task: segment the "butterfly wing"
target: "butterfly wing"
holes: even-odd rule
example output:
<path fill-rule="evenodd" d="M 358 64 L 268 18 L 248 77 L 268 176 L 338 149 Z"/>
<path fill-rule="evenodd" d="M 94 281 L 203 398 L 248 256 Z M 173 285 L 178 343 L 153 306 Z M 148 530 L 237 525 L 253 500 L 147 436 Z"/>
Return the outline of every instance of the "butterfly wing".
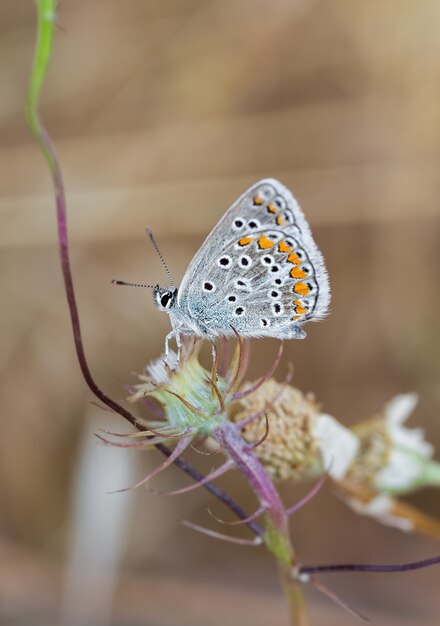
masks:
<path fill-rule="evenodd" d="M 326 314 L 330 298 L 329 282 L 323 258 L 313 239 L 309 226 L 298 204 L 288 189 L 275 179 L 264 179 L 251 187 L 232 205 L 204 242 L 188 268 L 178 293 L 176 312 L 189 327 L 209 336 L 232 334 L 232 327 L 243 336 L 268 336 L 280 338 L 304 337 L 305 333 L 300 329 L 303 323 L 320 319 Z"/>

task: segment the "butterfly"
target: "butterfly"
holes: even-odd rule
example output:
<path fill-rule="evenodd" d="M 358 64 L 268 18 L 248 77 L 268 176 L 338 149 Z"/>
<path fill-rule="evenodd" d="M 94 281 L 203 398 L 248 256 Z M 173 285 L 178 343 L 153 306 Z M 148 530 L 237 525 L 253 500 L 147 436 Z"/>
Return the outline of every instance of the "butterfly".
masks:
<path fill-rule="evenodd" d="M 165 288 L 151 285 L 156 306 L 169 315 L 172 327 L 166 341 L 166 354 L 169 340 L 174 337 L 180 347 L 180 335 L 192 335 L 214 341 L 217 337 L 238 334 L 244 337 L 269 337 L 281 339 L 302 339 L 307 336 L 302 327 L 306 322 L 320 320 L 327 314 L 330 298 L 330 291 L 328 277 L 322 254 L 315 243 L 307 220 L 291 192 L 277 180 L 268 178 L 255 183 L 237 199 L 210 233 L 189 265 L 179 289 L 173 285 L 170 274 L 151 233 L 150 237 L 168 273 L 171 285 Z M 118 284 L 133 284 L 120 281 L 112 281 Z"/>

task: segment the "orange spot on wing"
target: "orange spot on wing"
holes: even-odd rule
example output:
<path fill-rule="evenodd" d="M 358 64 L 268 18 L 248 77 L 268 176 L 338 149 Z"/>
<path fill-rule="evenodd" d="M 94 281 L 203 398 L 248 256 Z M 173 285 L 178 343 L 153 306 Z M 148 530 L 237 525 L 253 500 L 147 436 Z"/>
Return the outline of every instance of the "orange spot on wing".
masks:
<path fill-rule="evenodd" d="M 239 245 L 243 247 L 251 243 L 254 239 L 255 238 L 251 237 L 247 236 L 249 237 L 244 237 L 239 240 Z"/>
<path fill-rule="evenodd" d="M 278 215 L 276 218 L 276 222 L 279 226 L 283 226 L 285 223 L 285 221 L 281 215 Z"/>
<path fill-rule="evenodd" d="M 297 306 L 295 309 L 295 311 L 300 317 L 300 315 L 304 315 L 306 313 L 306 309 L 302 307 Z"/>
<path fill-rule="evenodd" d="M 294 291 L 295 292 L 301 295 L 307 295 L 309 292 L 310 291 L 308 286 L 303 282 L 299 282 L 295 284 L 293 289 Z"/>
<path fill-rule="evenodd" d="M 281 252 L 286 253 L 291 252 L 292 248 L 288 245 L 285 242 L 281 241 L 278 246 L 279 252 Z"/>
<path fill-rule="evenodd" d="M 294 251 L 290 255 L 289 253 L 288 259 L 287 257 L 288 262 L 295 264 L 301 264 L 301 260 Z"/>
<path fill-rule="evenodd" d="M 292 320 L 296 321 L 296 320 L 300 319 L 301 316 L 299 315 L 297 315 L 293 317 Z"/>
<path fill-rule="evenodd" d="M 263 235 L 259 238 L 258 243 L 258 245 L 260 249 L 268 249 L 274 246 L 275 242 L 271 240 L 267 237 Z"/>
<path fill-rule="evenodd" d="M 270 202 L 267 206 L 267 210 L 269 213 L 276 214 L 278 211 L 278 209 L 275 204 L 271 203 Z"/>
<path fill-rule="evenodd" d="M 293 278 L 304 278 L 308 275 L 300 267 L 296 266 L 297 267 L 293 267 L 290 272 L 290 276 Z"/>
<path fill-rule="evenodd" d="M 298 300 L 294 300 L 294 305 L 297 306 L 302 307 L 303 305 L 303 303 L 302 302 Z"/>
<path fill-rule="evenodd" d="M 253 198 L 253 204 L 259 206 L 263 204 L 263 200 L 259 195 L 255 195 Z"/>

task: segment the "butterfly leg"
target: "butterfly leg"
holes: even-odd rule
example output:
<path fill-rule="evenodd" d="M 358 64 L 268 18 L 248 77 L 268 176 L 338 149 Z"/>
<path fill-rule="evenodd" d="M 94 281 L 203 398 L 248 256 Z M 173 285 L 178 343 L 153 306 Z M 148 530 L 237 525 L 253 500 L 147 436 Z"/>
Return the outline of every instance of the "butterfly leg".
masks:
<path fill-rule="evenodd" d="M 176 330 L 174 334 L 176 342 L 178 351 L 177 350 L 176 368 L 176 370 L 180 362 L 182 349 L 182 342 L 180 336 L 180 335 Z"/>
<path fill-rule="evenodd" d="M 164 361 L 170 366 L 173 371 L 176 371 L 181 358 L 182 346 L 180 335 L 176 328 L 171 331 L 166 335 L 165 342 Z M 173 363 L 170 364 L 170 354 L 169 341 L 174 338 L 177 345 L 177 357 L 174 362 L 174 358 L 172 359 Z"/>
<path fill-rule="evenodd" d="M 218 365 L 218 355 L 217 348 L 215 342 L 216 341 L 211 340 L 211 345 L 212 365 L 212 372 L 215 373 L 215 380 L 217 383 L 218 379 L 217 369 Z"/>
<path fill-rule="evenodd" d="M 165 339 L 165 343 L 164 360 L 168 362 L 169 352 L 170 352 L 169 347 L 169 341 L 174 337 L 176 337 L 176 331 L 173 329 L 171 332 L 166 335 Z"/>
<path fill-rule="evenodd" d="M 214 341 L 211 341 L 211 352 L 213 365 L 213 367 L 217 360 L 217 351 L 216 346 Z"/>

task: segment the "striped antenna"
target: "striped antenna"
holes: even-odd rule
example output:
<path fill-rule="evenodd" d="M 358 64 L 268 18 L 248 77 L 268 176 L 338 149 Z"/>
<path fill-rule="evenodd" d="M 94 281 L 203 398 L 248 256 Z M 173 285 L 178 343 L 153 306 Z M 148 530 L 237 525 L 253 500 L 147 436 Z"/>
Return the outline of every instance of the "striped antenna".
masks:
<path fill-rule="evenodd" d="M 112 284 L 128 286 L 135 287 L 150 288 L 154 289 L 157 287 L 152 285 L 147 284 L 135 283 L 128 282 L 116 279 L 115 279 L 111 281 Z"/>
<path fill-rule="evenodd" d="M 172 279 L 171 274 L 158 247 L 158 246 L 150 229 L 146 227 L 146 233 L 153 245 L 168 276 L 170 283 L 170 287 L 175 287 L 174 283 Z"/>

